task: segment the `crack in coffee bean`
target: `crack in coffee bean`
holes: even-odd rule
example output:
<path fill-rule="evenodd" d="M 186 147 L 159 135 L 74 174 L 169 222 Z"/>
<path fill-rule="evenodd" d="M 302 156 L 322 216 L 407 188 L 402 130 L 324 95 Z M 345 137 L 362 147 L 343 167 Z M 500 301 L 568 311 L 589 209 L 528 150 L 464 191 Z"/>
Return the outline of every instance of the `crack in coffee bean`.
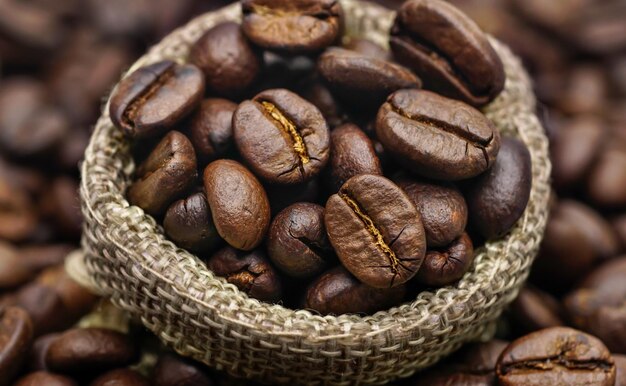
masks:
<path fill-rule="evenodd" d="M 558 368 L 563 368 L 569 370 L 593 370 L 600 369 L 604 371 L 608 371 L 612 368 L 612 364 L 602 361 L 581 361 L 569 360 L 559 356 L 555 356 L 550 358 L 546 358 L 539 360 L 530 360 L 518 363 L 511 364 L 502 368 L 503 374 L 508 374 L 517 370 L 538 370 L 549 371 Z"/>
<path fill-rule="evenodd" d="M 245 268 L 232 274 L 227 277 L 227 281 L 232 284 L 235 284 L 245 292 L 249 292 L 254 284 L 254 281 L 260 276 L 264 274 L 267 270 L 262 270 L 259 272 L 253 272 L 248 269 L 249 267 Z"/>
<path fill-rule="evenodd" d="M 129 105 L 122 117 L 124 123 L 132 127 L 134 126 L 134 122 L 137 116 L 139 110 L 145 102 L 155 95 L 164 84 L 165 84 L 174 76 L 175 70 L 175 66 L 170 66 L 166 71 L 159 75 L 153 72 L 152 73 L 157 76 L 153 83 L 148 87 L 134 100 Z"/>
<path fill-rule="evenodd" d="M 272 103 L 265 101 L 260 102 L 264 109 L 274 120 L 280 128 L 282 130 L 289 134 L 293 143 L 292 147 L 300 159 L 302 166 L 310 162 L 310 157 L 307 150 L 306 145 L 301 135 L 298 131 L 296 125 L 287 117 Z"/>

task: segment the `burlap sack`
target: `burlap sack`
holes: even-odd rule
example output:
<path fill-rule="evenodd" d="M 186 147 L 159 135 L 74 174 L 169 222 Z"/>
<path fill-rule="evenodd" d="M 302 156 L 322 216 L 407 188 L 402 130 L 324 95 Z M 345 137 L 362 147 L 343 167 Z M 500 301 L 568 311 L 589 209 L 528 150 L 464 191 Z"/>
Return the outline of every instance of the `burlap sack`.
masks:
<path fill-rule="evenodd" d="M 85 284 L 110 297 L 115 304 L 137 317 L 165 343 L 180 353 L 236 375 L 271 383 L 347 385 L 362 384 L 381 384 L 430 366 L 468 341 L 488 338 L 493 332 L 493 325 L 505 306 L 513 300 L 526 278 L 542 237 L 548 212 L 550 166 L 546 138 L 534 112 L 535 103 L 528 77 L 519 62 L 504 45 L 492 40 L 505 65 L 507 76 L 506 90 L 485 111 L 502 132 L 519 136 L 528 146 L 532 155 L 533 183 L 530 202 L 524 215 L 509 235 L 478 250 L 474 265 L 458 284 L 434 291 L 420 293 L 413 302 L 365 317 L 350 315 L 323 317 L 304 310 L 296 311 L 250 299 L 222 279 L 213 275 L 199 259 L 168 241 L 153 218 L 128 203 L 124 195 L 135 166 L 129 152 L 129 143 L 110 121 L 107 107 L 98 122 L 82 166 L 82 208 L 86 222 L 83 241 L 84 259 L 72 260 L 70 267 Z M 217 22 L 240 19 L 239 5 L 232 5 L 222 10 L 202 16 L 167 37 L 136 63 L 131 70 L 165 58 L 184 61 L 193 42 Z M 348 34 L 366 36 L 385 45 L 393 14 L 377 6 L 352 0 L 344 0 Z"/>

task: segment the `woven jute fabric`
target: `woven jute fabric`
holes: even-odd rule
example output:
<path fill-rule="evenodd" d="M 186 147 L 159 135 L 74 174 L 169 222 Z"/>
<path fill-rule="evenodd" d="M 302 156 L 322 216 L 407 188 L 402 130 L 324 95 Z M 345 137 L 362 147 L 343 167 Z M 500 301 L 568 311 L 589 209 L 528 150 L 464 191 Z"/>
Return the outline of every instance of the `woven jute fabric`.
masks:
<path fill-rule="evenodd" d="M 70 265 L 86 270 L 77 276 L 93 289 L 111 298 L 112 302 L 139 319 L 166 344 L 180 353 L 232 374 L 274 384 L 280 383 L 330 385 L 382 384 L 430 366 L 468 341 L 486 339 L 493 334 L 493 327 L 503 308 L 513 300 L 526 279 L 544 232 L 548 210 L 550 166 L 546 138 L 534 112 L 535 104 L 529 80 L 520 63 L 503 44 L 491 40 L 505 65 L 507 76 L 506 88 L 500 97 L 484 110 L 501 131 L 521 138 L 529 147 L 532 158 L 533 180 L 530 202 L 524 215 L 508 236 L 479 249 L 470 271 L 456 285 L 418 294 L 413 302 L 365 317 L 355 315 L 321 316 L 305 310 L 293 310 L 251 299 L 211 272 L 198 258 L 168 241 L 154 219 L 127 202 L 125 194 L 135 166 L 131 158 L 128 140 L 111 123 L 106 109 L 97 124 L 82 166 L 81 194 L 85 225 L 83 243 L 84 256 Z M 214 13 L 203 15 L 167 37 L 136 63 L 131 70 L 165 58 L 184 62 L 194 41 L 217 22 L 240 19 L 239 6 L 233 5 Z M 377 6 L 352 0 L 343 1 L 348 34 L 366 37 L 385 45 L 394 13 Z"/>

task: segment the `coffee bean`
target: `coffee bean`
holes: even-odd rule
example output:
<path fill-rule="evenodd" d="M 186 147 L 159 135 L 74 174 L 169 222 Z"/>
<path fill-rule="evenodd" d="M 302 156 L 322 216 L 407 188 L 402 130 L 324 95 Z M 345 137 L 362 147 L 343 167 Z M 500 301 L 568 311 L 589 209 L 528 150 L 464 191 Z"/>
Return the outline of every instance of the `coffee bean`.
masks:
<path fill-rule="evenodd" d="M 473 243 L 468 235 L 465 233 L 447 247 L 427 251 L 424 261 L 416 276 L 416 280 L 423 285 L 440 287 L 449 285 L 461 279 L 468 270 L 473 261 L 474 255 Z"/>
<path fill-rule="evenodd" d="M 350 37 L 348 41 L 343 43 L 343 48 L 360 53 L 360 54 L 377 58 L 388 61 L 391 61 L 392 59 L 391 53 L 386 49 L 370 40 L 364 38 L 354 37 Z"/>
<path fill-rule="evenodd" d="M 468 17 L 452 5 L 441 0 L 411 0 L 404 3 L 399 12 L 391 33 L 390 44 L 396 58 L 414 71 L 424 79 L 425 87 L 446 96 L 464 101 L 475 106 L 482 106 L 494 99 L 504 89 L 505 75 L 502 62 L 479 27 Z"/>
<path fill-rule="evenodd" d="M 530 154 L 524 143 L 511 137 L 503 137 L 499 155 L 492 168 L 484 174 L 470 182 L 466 190 L 466 197 L 471 225 L 486 239 L 491 239 L 500 237 L 508 232 L 523 214 L 529 200 L 532 180 L 532 168 Z"/>
<path fill-rule="evenodd" d="M 32 321 L 32 327 L 34 336 L 39 336 L 53 332 L 57 332 L 69 327 L 76 321 L 67 315 L 67 310 L 60 296 L 51 287 L 37 283 L 32 283 L 23 287 L 16 293 L 15 304 L 26 311 Z"/>
<path fill-rule="evenodd" d="M 283 89 L 275 89 L 262 92 L 249 101 L 244 101 L 237 109 L 233 118 L 234 137 L 240 153 L 256 174 L 270 183 L 293 184 L 305 182 L 317 175 L 326 164 L 329 156 L 329 129 L 322 115 L 315 106 L 290 91 Z"/>
<path fill-rule="evenodd" d="M 111 98 L 110 107 L 110 115 L 113 123 L 130 137 L 139 138 L 154 136 L 172 127 L 195 108 L 200 102 L 205 90 L 203 73 L 195 66 L 190 64 L 180 65 L 170 61 L 162 61 L 139 69 L 120 82 Z"/>
<path fill-rule="evenodd" d="M 65 259 L 76 247 L 70 244 L 50 244 L 46 245 L 28 245 L 19 249 L 19 255 L 22 262 L 28 269 L 35 273 L 37 273 L 45 269 L 62 264 L 64 263 Z"/>
<path fill-rule="evenodd" d="M 341 188 L 338 194 L 331 196 L 326 204 L 325 223 L 329 239 L 343 265 L 355 276 L 365 284 L 377 288 L 388 288 L 403 284 L 416 274 L 425 256 L 426 244 L 424 230 L 419 213 L 405 193 L 393 183 L 382 176 L 368 175 L 361 175 L 349 179 Z"/>
<path fill-rule="evenodd" d="M 90 383 L 90 386 L 149 386 L 150 384 L 146 378 L 134 370 L 128 369 L 117 369 L 104 374 L 99 377 Z"/>
<path fill-rule="evenodd" d="M 309 82 L 302 91 L 302 96 L 318 108 L 326 120 L 331 129 L 335 128 L 343 124 L 348 119 L 344 111 L 328 88 L 320 82 L 314 81 L 316 82 Z"/>
<path fill-rule="evenodd" d="M 524 333 L 528 333 L 551 327 L 564 326 L 565 324 L 562 317 L 563 313 L 562 308 L 559 302 L 549 294 L 540 290 L 530 286 L 526 286 L 520 292 L 518 296 L 511 306 L 511 314 L 515 325 Z"/>
<path fill-rule="evenodd" d="M 42 212 L 50 218 L 58 231 L 64 236 L 71 240 L 76 240 L 80 239 L 82 233 L 83 217 L 80 208 L 79 186 L 78 181 L 68 177 L 63 176 L 55 179 L 49 187 L 47 193 L 41 202 L 42 208 Z"/>
<path fill-rule="evenodd" d="M 66 311 L 63 315 L 69 322 L 70 325 L 75 323 L 81 318 L 91 311 L 96 304 L 98 299 L 95 295 L 72 279 L 62 265 L 43 271 L 36 280 L 36 283 L 49 287 L 60 297 Z"/>
<path fill-rule="evenodd" d="M 196 193 L 183 200 L 180 200 L 173 203 L 167 211 L 163 221 L 163 224 L 166 235 L 179 246 L 194 252 L 208 252 L 215 248 L 220 241 L 220 239 L 212 219 L 210 210 L 204 193 Z"/>
<path fill-rule="evenodd" d="M 26 241 L 35 231 L 37 226 L 38 214 L 31 199 L 26 192 L 13 186 L 7 181 L 0 179 L 0 239 L 13 242 Z"/>
<path fill-rule="evenodd" d="M 14 307 L 0 308 L 0 385 L 5 386 L 9 386 L 20 370 L 23 363 L 27 356 L 33 337 L 33 327 L 29 316 L 23 309 Z"/>
<path fill-rule="evenodd" d="M 626 386 L 626 356 L 622 355 L 613 355 L 616 367 L 616 381 L 615 386 Z"/>
<path fill-rule="evenodd" d="M 261 52 L 251 46 L 243 34 L 239 24 L 232 22 L 226 22 L 217 25 L 206 32 L 192 47 L 190 55 L 190 62 L 196 65 L 204 72 L 209 90 L 220 95 L 237 95 L 248 89 L 257 78 L 261 70 L 263 64 Z"/>
<path fill-rule="evenodd" d="M 269 202 L 265 190 L 258 180 L 242 165 L 234 161 L 228 160 L 217 160 L 208 165 L 204 172 L 204 183 L 207 199 L 214 223 L 220 236 L 228 243 L 236 248 L 249 251 L 257 247 L 262 241 L 268 229 L 270 221 L 270 211 Z"/>
<path fill-rule="evenodd" d="M 192 145 L 188 138 L 179 132 L 171 131 L 163 138 L 149 156 L 137 169 L 135 173 L 137 179 L 128 189 L 127 196 L 131 204 L 139 206 L 151 215 L 162 215 L 171 203 L 185 193 L 193 184 L 197 178 L 196 156 Z"/>
<path fill-rule="evenodd" d="M 85 328 L 68 330 L 59 336 L 50 346 L 46 358 L 46 364 L 50 370 L 58 373 L 80 377 L 85 376 L 92 376 L 117 368 L 133 364 L 138 358 L 138 351 L 136 346 L 127 336 L 112 330 L 97 328 Z"/>
<path fill-rule="evenodd" d="M 438 368 L 431 371 L 428 371 L 416 376 L 414 381 L 407 383 L 411 386 L 448 386 L 452 385 L 457 386 L 493 386 L 495 377 L 491 374 L 469 374 L 454 368 L 446 368 L 440 369 Z"/>
<path fill-rule="evenodd" d="M 587 182 L 587 191 L 589 196 L 594 203 L 602 207 L 609 208 L 621 208 L 626 207 L 626 144 L 616 143 L 603 151 L 590 172 Z"/>
<path fill-rule="evenodd" d="M 401 285 L 390 288 L 372 288 L 361 282 L 342 267 L 337 267 L 322 275 L 311 284 L 307 290 L 303 308 L 316 311 L 324 315 L 333 314 L 338 315 L 351 313 L 356 314 L 371 314 L 377 311 L 389 308 L 400 304 L 406 292 L 406 285 Z"/>
<path fill-rule="evenodd" d="M 439 183 L 423 180 L 412 179 L 406 176 L 401 176 L 395 180 L 399 187 L 405 191 L 420 213 L 426 234 L 427 245 L 430 249 L 447 246 L 464 233 L 467 222 L 468 210 L 464 197 L 458 189 L 452 184 Z"/>
<path fill-rule="evenodd" d="M 317 52 L 334 43 L 339 36 L 342 26 L 342 10 L 339 2 L 332 0 L 272 0 L 242 0 L 243 21 L 242 26 L 244 32 L 252 42 L 266 49 L 292 54 L 304 54 Z"/>
<path fill-rule="evenodd" d="M 302 202 L 319 202 L 321 189 L 319 179 L 313 179 L 302 184 L 292 185 L 274 185 L 268 184 L 266 187 L 267 193 L 270 201 L 271 211 L 273 215 L 277 214 L 284 209 L 291 205 Z"/>
<path fill-rule="evenodd" d="M 49 348 L 52 343 L 58 338 L 59 334 L 57 333 L 54 333 L 41 336 L 35 340 L 30 351 L 28 363 L 29 363 L 29 370 L 33 372 L 42 371 L 47 371 L 48 369 L 45 360 Z"/>
<path fill-rule="evenodd" d="M 564 385 L 602 385 L 607 386 L 614 385 L 615 379 L 615 365 L 610 353 L 602 343 L 594 337 L 573 329 L 561 327 L 556 327 L 536 332 L 523 337 L 511 343 L 508 348 L 504 350 L 498 362 L 497 369 L 498 381 L 500 385 Z"/>
<path fill-rule="evenodd" d="M 190 138 L 194 146 L 200 165 L 204 165 L 209 162 L 219 158 L 224 158 L 234 150 L 234 143 L 232 125 L 232 117 L 238 105 L 225 99 L 211 98 L 203 101 L 197 111 L 191 118 L 190 131 Z"/>
<path fill-rule="evenodd" d="M 564 302 L 571 321 L 577 327 L 601 339 L 612 352 L 626 354 L 626 284 L 623 279 L 626 274 L 626 256 L 609 261 L 595 270 L 582 282 L 580 286 L 566 297 Z"/>
<path fill-rule="evenodd" d="M 6 243 L 0 242 L 0 291 L 15 288 L 29 281 L 34 276 L 34 272 L 24 264 L 18 253 L 18 250 L 11 245 Z"/>
<path fill-rule="evenodd" d="M 320 74 L 327 83 L 330 89 L 346 104 L 358 109 L 378 107 L 395 90 L 421 88 L 421 80 L 409 70 L 397 64 L 384 60 L 337 47 L 331 47 L 320 56 L 317 67 Z"/>
<path fill-rule="evenodd" d="M 286 208 L 275 217 L 270 227 L 267 246 L 269 256 L 274 264 L 282 271 L 288 275 L 298 278 L 311 277 L 320 273 L 328 266 L 329 258 L 332 254 L 332 248 L 327 237 L 324 224 L 324 208 L 316 204 L 304 203 L 297 203 Z"/>
<path fill-rule="evenodd" d="M 160 356 L 153 370 L 152 377 L 152 384 L 155 386 L 182 386 L 186 385 L 201 386 L 212 386 L 215 384 L 199 364 L 172 354 L 166 354 Z"/>
<path fill-rule="evenodd" d="M 64 376 L 54 374 L 43 371 L 39 371 L 30 374 L 22 378 L 15 383 L 14 386 L 43 386 L 41 385 L 50 386 L 78 386 L 78 384 L 71 379 Z"/>
<path fill-rule="evenodd" d="M 233 284 L 250 296 L 259 300 L 272 303 L 280 300 L 282 295 L 282 286 L 279 275 L 271 265 L 264 253 L 260 250 L 249 252 L 238 251 L 231 247 L 226 247 L 212 256 L 207 262 L 208 267 L 217 275 L 225 278 L 229 283 Z"/>
<path fill-rule="evenodd" d="M 65 24 L 58 14 L 35 4 L 25 4 L 13 1 L 5 1 L 0 6 L 0 25 L 2 25 L 2 35 L 14 42 L 21 47 L 25 46 L 31 49 L 37 49 L 45 53 L 59 46 L 63 42 L 67 32 Z"/>
<path fill-rule="evenodd" d="M 500 146 L 500 136 L 496 127 L 479 111 L 461 102 L 452 100 L 427 91 L 413 90 L 402 90 L 392 94 L 378 112 L 376 127 L 377 138 L 395 158 L 412 172 L 430 178 L 450 180 L 458 180 L 474 177 L 488 170 L 495 162 Z"/>

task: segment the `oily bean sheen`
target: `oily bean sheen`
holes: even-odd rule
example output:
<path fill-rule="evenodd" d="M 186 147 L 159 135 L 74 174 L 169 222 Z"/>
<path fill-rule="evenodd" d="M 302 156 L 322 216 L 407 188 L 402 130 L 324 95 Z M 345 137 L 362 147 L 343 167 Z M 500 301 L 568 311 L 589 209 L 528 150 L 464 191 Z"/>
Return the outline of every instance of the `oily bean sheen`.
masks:
<path fill-rule="evenodd" d="M 241 0 L 243 15 L 242 28 L 247 37 L 256 44 L 264 48 L 281 52 L 296 54 L 313 53 L 321 50 L 331 45 L 338 39 L 342 26 L 342 11 L 339 2 L 334 0 Z"/>
<path fill-rule="evenodd" d="M 270 207 L 267 195 L 261 183 L 240 163 L 230 160 L 217 160 L 208 165 L 204 172 L 204 187 L 214 223 L 220 236 L 229 244 L 238 249 L 250 251 L 255 248 L 262 242 L 270 223 Z"/>
<path fill-rule="evenodd" d="M 346 124 L 337 128 L 331 132 L 331 152 L 329 164 L 330 179 L 326 182 L 331 184 L 332 192 L 336 192 L 351 177 L 362 174 L 383 175 L 382 168 L 372 142 L 363 131 L 353 124 Z"/>
<path fill-rule="evenodd" d="M 460 180 L 474 177 L 488 170 L 494 163 L 500 147 L 500 134 L 494 124 L 479 111 L 464 103 L 443 97 L 428 91 L 418 90 L 400 90 L 391 95 L 379 110 L 376 125 L 377 138 L 395 158 L 412 172 L 429 178 L 449 180 Z"/>
<path fill-rule="evenodd" d="M 20 308 L 14 307 L 8 307 L 3 309 L 0 305 L 0 386 L 7 386 L 11 384 L 28 354 L 33 338 L 33 327 L 29 316 L 25 311 Z"/>
<path fill-rule="evenodd" d="M 127 195 L 131 204 L 139 206 L 151 215 L 158 215 L 163 214 L 171 203 L 191 188 L 197 177 L 197 163 L 194 149 L 188 138 L 178 131 L 171 131 L 164 137 L 136 171 L 136 180 L 128 189 Z"/>
<path fill-rule="evenodd" d="M 376 288 L 388 288 L 403 284 L 413 277 L 420 267 L 425 256 L 426 246 L 425 234 L 419 213 L 405 193 L 391 181 L 382 176 L 370 175 L 362 175 L 351 178 L 343 185 L 338 194 L 331 196 L 326 204 L 325 223 L 330 241 L 344 266 L 363 283 Z"/>
<path fill-rule="evenodd" d="M 110 113 L 113 123 L 131 137 L 141 138 L 156 135 L 170 128 L 186 115 L 194 109 L 201 100 L 205 90 L 204 77 L 200 69 L 193 65 L 180 65 L 170 61 L 162 61 L 139 69 L 121 81 L 111 99 L 110 106 Z"/>
<path fill-rule="evenodd" d="M 228 100 L 216 98 L 211 98 L 203 101 L 200 105 L 196 113 L 191 117 L 190 132 L 190 138 L 195 148 L 198 159 L 203 165 L 216 159 L 225 157 L 234 150 L 234 143 L 232 125 L 232 117 L 238 105 Z"/>
<path fill-rule="evenodd" d="M 152 374 L 152 386 L 213 386 L 214 384 L 199 363 L 196 363 L 171 354 L 164 354 L 159 357 Z"/>
<path fill-rule="evenodd" d="M 163 224 L 166 235 L 179 246 L 194 252 L 207 252 L 211 250 L 219 243 L 220 239 L 212 219 L 211 214 L 206 197 L 204 193 L 195 193 L 187 198 L 173 203 L 166 213 Z"/>
<path fill-rule="evenodd" d="M 464 198 L 460 191 L 453 184 L 438 183 L 414 179 L 404 176 L 396 180 L 397 184 L 405 191 L 420 213 L 426 234 L 428 248 L 445 247 L 463 234 L 468 221 L 468 209 Z"/>
<path fill-rule="evenodd" d="M 532 170 L 530 154 L 524 143 L 517 139 L 510 137 L 503 137 L 500 151 L 497 159 L 491 169 L 470 183 L 466 191 L 466 197 L 472 225 L 487 239 L 499 237 L 508 232 L 515 223 L 522 215 L 529 201 L 532 179 Z"/>
<path fill-rule="evenodd" d="M 427 88 L 449 97 L 462 100 L 474 106 L 482 106 L 494 99 L 504 89 L 505 77 L 503 65 L 500 59 L 482 31 L 469 17 L 447 2 L 440 0 L 411 0 L 404 3 L 399 12 L 391 33 L 390 43 L 396 58 L 423 78 Z"/>
<path fill-rule="evenodd" d="M 151 385 L 146 378 L 134 370 L 128 369 L 117 369 L 104 374 L 91 382 L 89 386 L 149 386 Z"/>
<path fill-rule="evenodd" d="M 76 382 L 71 379 L 64 376 L 54 374 L 43 371 L 38 371 L 22 378 L 15 383 L 14 386 L 79 386 Z"/>
<path fill-rule="evenodd" d="M 595 337 L 573 329 L 562 327 L 555 327 L 538 331 L 525 336 L 511 343 L 501 355 L 497 365 L 497 373 L 499 385 L 506 386 L 543 386 L 547 385 L 560 386 L 610 386 L 614 385 L 616 373 L 614 362 L 608 349 Z"/>
<path fill-rule="evenodd" d="M 378 58 L 341 48 L 331 47 L 320 56 L 317 67 L 320 74 L 327 83 L 332 91 L 343 101 L 357 108 L 370 107 L 376 107 L 385 100 L 388 95 L 399 89 L 421 88 L 421 80 L 409 70 L 397 64 Z"/>
<path fill-rule="evenodd" d="M 233 117 L 233 126 L 235 141 L 241 155 L 256 175 L 271 183 L 286 184 L 293 184 L 305 182 L 318 174 L 328 161 L 330 141 L 329 129 L 321 112 L 312 104 L 290 91 L 283 89 L 274 89 L 265 91 L 239 105 Z"/>
<path fill-rule="evenodd" d="M 309 203 L 296 203 L 281 211 L 274 219 L 270 228 L 267 247 L 270 258 L 277 267 L 289 276 L 298 277 L 310 277 L 320 273 L 328 264 L 328 259 L 332 254 L 332 248 L 327 237 L 324 224 L 324 208 L 318 205 Z"/>
<path fill-rule="evenodd" d="M 420 283 L 429 286 L 435 286 L 439 287 L 451 284 L 459 280 L 467 271 L 473 261 L 474 253 L 472 239 L 465 233 L 446 247 L 441 249 L 428 251 L 425 256 L 424 261 L 417 274 L 416 279 Z"/>
<path fill-rule="evenodd" d="M 343 267 L 337 267 L 325 273 L 314 281 L 307 290 L 303 308 L 314 310 L 324 315 L 331 314 L 338 315 L 352 313 L 372 313 L 396 305 L 403 299 L 406 292 L 406 286 L 402 285 L 391 288 L 373 288 L 359 281 Z"/>

